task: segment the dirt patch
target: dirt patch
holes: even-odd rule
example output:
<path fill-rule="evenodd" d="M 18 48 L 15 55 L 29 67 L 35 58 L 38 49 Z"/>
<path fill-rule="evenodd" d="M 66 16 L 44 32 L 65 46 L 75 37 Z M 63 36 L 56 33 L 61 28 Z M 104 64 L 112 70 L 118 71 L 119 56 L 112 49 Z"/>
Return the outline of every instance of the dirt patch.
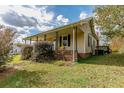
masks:
<path fill-rule="evenodd" d="M 0 68 L 0 80 L 4 79 L 8 76 L 16 72 L 16 69 L 15 69 L 11 67 L 9 68 Z"/>

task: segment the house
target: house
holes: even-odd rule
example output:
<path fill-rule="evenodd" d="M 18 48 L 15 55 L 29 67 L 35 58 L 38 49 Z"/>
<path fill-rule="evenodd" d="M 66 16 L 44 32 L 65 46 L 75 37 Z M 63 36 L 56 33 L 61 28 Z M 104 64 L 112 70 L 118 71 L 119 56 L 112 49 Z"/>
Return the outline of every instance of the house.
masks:
<path fill-rule="evenodd" d="M 20 54 L 21 54 L 21 47 L 15 44 L 13 44 L 12 49 L 9 54 L 11 55 Z"/>
<path fill-rule="evenodd" d="M 95 49 L 98 44 L 99 40 L 98 37 L 95 32 L 94 27 L 93 18 L 89 17 L 91 18 L 89 18 L 82 20 L 79 21 L 71 24 L 56 28 L 48 31 L 42 32 L 38 34 L 24 38 L 26 44 L 26 40 L 30 40 L 30 45 L 32 40 L 37 42 L 42 41 L 49 41 L 53 43 L 54 45 L 55 51 L 59 52 L 63 50 L 64 50 L 64 52 L 63 56 L 68 60 L 75 61 L 79 58 L 86 57 L 90 55 L 95 53 Z"/>

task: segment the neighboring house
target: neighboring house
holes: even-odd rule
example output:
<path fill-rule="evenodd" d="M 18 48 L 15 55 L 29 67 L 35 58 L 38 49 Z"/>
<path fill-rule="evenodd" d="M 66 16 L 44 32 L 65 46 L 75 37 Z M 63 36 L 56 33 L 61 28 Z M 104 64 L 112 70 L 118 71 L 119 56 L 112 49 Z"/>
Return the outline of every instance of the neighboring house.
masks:
<path fill-rule="evenodd" d="M 9 54 L 11 55 L 20 54 L 21 54 L 21 47 L 20 47 L 15 44 L 14 43 L 12 49 Z"/>
<path fill-rule="evenodd" d="M 77 59 L 81 57 L 85 57 L 95 53 L 95 49 L 98 44 L 99 40 L 98 37 L 95 32 L 94 27 L 93 18 L 89 18 L 82 20 L 74 23 L 57 28 L 47 31 L 41 33 L 28 37 L 24 38 L 25 42 L 27 41 L 25 40 L 30 40 L 30 44 L 32 40 L 33 41 L 48 41 L 53 42 L 55 50 L 59 52 L 59 51 L 64 50 L 64 52 L 63 56 L 68 60 L 76 61 Z"/>

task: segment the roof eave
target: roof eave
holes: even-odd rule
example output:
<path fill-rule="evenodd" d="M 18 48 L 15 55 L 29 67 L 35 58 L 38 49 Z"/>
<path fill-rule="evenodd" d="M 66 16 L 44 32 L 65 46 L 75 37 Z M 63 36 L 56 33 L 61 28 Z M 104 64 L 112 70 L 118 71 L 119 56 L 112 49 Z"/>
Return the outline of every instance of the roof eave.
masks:
<path fill-rule="evenodd" d="M 91 17 L 84 19 L 77 22 L 73 23 L 63 26 L 59 27 L 46 31 L 39 33 L 35 35 L 30 36 L 25 38 L 22 39 L 24 40 L 30 40 L 30 38 L 44 34 L 52 32 L 54 32 L 64 29 L 76 26 L 82 23 L 85 23 L 92 19 L 92 17 Z"/>

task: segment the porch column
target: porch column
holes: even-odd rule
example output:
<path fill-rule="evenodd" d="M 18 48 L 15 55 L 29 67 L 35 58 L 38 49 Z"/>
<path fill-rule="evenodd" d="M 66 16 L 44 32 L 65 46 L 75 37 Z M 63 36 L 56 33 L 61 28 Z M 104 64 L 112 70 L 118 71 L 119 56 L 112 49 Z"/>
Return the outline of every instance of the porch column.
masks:
<path fill-rule="evenodd" d="M 84 53 L 86 53 L 86 40 L 87 36 L 86 38 L 86 33 L 84 33 L 84 38 L 83 36 L 84 42 Z"/>
<path fill-rule="evenodd" d="M 58 51 L 58 32 L 56 32 L 56 51 Z"/>
<path fill-rule="evenodd" d="M 78 49 L 77 45 L 78 47 L 77 40 L 77 25 L 75 28 L 75 46 L 76 44 L 75 49 L 75 61 L 79 60 L 78 59 Z"/>
<path fill-rule="evenodd" d="M 76 54 L 78 52 L 77 47 L 77 27 L 75 27 L 76 33 L 76 37 L 75 35 L 76 43 L 75 41 L 76 45 Z"/>
<path fill-rule="evenodd" d="M 31 37 L 30 39 L 30 46 L 31 44 Z"/>
<path fill-rule="evenodd" d="M 73 27 L 73 62 L 75 62 L 75 29 Z"/>

